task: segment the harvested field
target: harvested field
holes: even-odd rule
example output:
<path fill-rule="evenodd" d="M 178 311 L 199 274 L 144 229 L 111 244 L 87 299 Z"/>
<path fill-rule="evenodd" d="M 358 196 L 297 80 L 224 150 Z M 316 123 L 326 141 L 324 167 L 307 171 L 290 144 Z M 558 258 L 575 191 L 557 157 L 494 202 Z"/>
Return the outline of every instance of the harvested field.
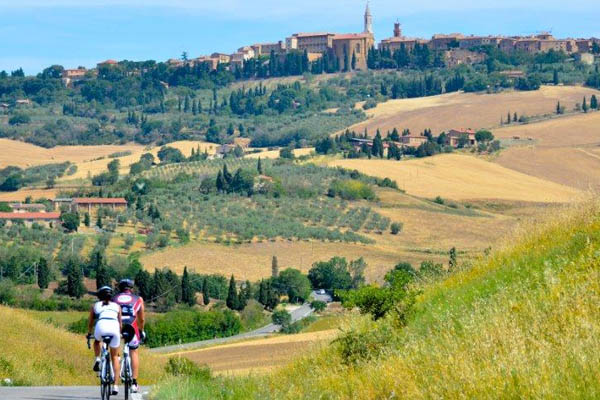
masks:
<path fill-rule="evenodd" d="M 457 200 L 484 199 L 499 199 L 536 202 L 567 202 L 577 199 L 581 194 L 578 190 L 562 185 L 530 176 L 472 156 L 460 154 L 445 154 L 432 157 L 405 161 L 373 160 L 335 160 L 330 163 L 331 166 L 339 166 L 350 169 L 356 169 L 363 173 L 383 178 L 388 177 L 396 181 L 401 189 L 412 195 L 427 198 L 433 198 L 437 196 Z"/>
<path fill-rule="evenodd" d="M 267 371 L 272 368 L 290 363 L 292 359 L 310 351 L 320 344 L 324 345 L 334 338 L 339 331 L 335 329 L 331 330 L 273 337 L 219 346 L 186 352 L 172 354 L 168 356 L 178 355 L 189 359 L 199 364 L 207 364 L 214 372 L 229 374 L 246 374 Z"/>
<path fill-rule="evenodd" d="M 279 158 L 280 150 L 271 150 L 269 151 L 263 151 L 259 153 L 252 153 L 245 156 L 247 158 L 254 158 L 271 159 L 275 159 Z M 294 157 L 298 157 L 306 155 L 310 155 L 314 150 L 314 148 L 301 148 L 299 149 L 294 149 L 293 151 Z"/>
<path fill-rule="evenodd" d="M 499 129 L 493 132 L 499 138 L 530 138 L 535 140 L 531 146 L 512 147 L 502 151 L 494 161 L 503 166 L 526 174 L 584 190 L 598 190 L 600 185 L 600 112 L 572 115 L 542 122 Z"/>
<path fill-rule="evenodd" d="M 597 90 L 582 87 L 552 86 L 544 86 L 539 91 L 525 92 L 512 91 L 495 94 L 454 93 L 422 98 L 391 100 L 366 111 L 369 119 L 349 128 L 361 133 L 366 127 L 373 136 L 378 128 L 384 133 L 395 128 L 401 131 L 406 128 L 417 134 L 425 129 L 432 129 L 434 134 L 453 128 L 463 127 L 476 129 L 483 128 L 490 128 L 499 126 L 501 116 L 505 119 L 508 112 L 531 116 L 536 115 L 553 114 L 558 100 L 568 110 L 572 110 L 576 103 L 581 102 L 584 96 L 599 95 Z"/>
<path fill-rule="evenodd" d="M 506 127 L 494 130 L 494 135 L 499 138 L 512 138 L 516 136 L 522 138 L 531 138 L 536 140 L 535 145 L 541 147 L 567 147 L 587 145 L 600 145 L 600 112 L 591 112 L 587 114 L 582 113 L 553 119 L 536 123 Z"/>
<path fill-rule="evenodd" d="M 55 198 L 57 193 L 62 189 L 59 188 L 55 188 L 51 189 L 22 189 L 18 191 L 14 192 L 0 192 L 0 202 L 20 201 L 24 201 L 27 197 L 31 197 L 33 199 L 38 199 L 42 198 L 51 199 Z"/>
<path fill-rule="evenodd" d="M 134 144 L 124 145 L 81 146 L 58 146 L 51 149 L 44 148 L 27 143 L 8 139 L 0 139 L 0 167 L 11 165 L 23 168 L 38 165 L 54 163 L 60 163 L 68 161 L 76 164 L 102 157 L 106 157 L 111 154 L 118 152 L 128 151 L 137 152 L 143 150 L 143 146 Z"/>

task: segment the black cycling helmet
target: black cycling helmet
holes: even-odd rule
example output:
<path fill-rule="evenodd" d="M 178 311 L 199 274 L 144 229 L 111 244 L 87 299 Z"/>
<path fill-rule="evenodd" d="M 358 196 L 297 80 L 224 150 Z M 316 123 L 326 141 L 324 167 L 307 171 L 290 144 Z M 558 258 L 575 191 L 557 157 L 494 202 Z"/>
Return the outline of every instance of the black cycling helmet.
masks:
<path fill-rule="evenodd" d="M 134 281 L 130 279 L 123 279 L 119 282 L 118 287 L 120 292 L 122 292 L 128 289 L 133 289 L 134 285 Z"/>
<path fill-rule="evenodd" d="M 99 299 L 102 300 L 109 300 L 112 298 L 113 292 L 112 288 L 108 286 L 104 286 L 99 289 L 98 290 L 96 294 Z"/>

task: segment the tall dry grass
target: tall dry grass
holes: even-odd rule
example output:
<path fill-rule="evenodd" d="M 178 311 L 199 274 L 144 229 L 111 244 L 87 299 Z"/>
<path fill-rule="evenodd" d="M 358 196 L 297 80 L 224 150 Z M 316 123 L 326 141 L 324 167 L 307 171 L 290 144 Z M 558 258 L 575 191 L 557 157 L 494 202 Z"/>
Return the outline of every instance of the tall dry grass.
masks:
<path fill-rule="evenodd" d="M 444 398 L 599 398 L 600 326 L 600 204 L 595 202 L 556 214 L 546 223 L 523 226 L 505 248 L 444 280 L 427 287 L 419 300 L 415 314 L 405 329 L 390 331 L 390 322 L 373 323 L 365 318 L 354 318 L 345 328 L 367 333 L 366 338 L 375 337 L 377 332 L 392 332 L 386 345 L 379 349 L 374 359 L 350 366 L 343 365 L 339 350 L 331 347 L 300 360 L 269 376 L 239 379 L 212 380 L 201 384 L 194 381 L 172 381 L 159 387 L 155 395 L 159 399 L 182 398 L 196 399 L 211 398 L 281 398 L 286 399 L 309 398 L 333 399 Z"/>
<path fill-rule="evenodd" d="M 46 323 L 28 315 L 26 311 L 12 309 L 7 307 L 0 307 L 0 379 L 9 378 L 15 385 L 34 386 L 59 385 L 94 385 L 98 383 L 97 379 L 92 370 L 93 352 L 87 348 L 84 336 L 69 333 L 55 326 L 51 323 Z M 163 376 L 163 358 L 144 352 L 140 354 L 142 365 L 141 380 L 147 384 L 156 382 Z"/>

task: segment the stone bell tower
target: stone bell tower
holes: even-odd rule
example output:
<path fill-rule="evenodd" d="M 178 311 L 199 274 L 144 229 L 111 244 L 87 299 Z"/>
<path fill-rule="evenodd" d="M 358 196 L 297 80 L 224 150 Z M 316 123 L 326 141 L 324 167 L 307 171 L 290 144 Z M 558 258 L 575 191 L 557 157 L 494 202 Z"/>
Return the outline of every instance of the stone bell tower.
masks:
<path fill-rule="evenodd" d="M 369 6 L 369 2 L 367 2 L 366 8 L 364 16 L 364 33 L 373 34 L 373 24 L 372 17 Z"/>

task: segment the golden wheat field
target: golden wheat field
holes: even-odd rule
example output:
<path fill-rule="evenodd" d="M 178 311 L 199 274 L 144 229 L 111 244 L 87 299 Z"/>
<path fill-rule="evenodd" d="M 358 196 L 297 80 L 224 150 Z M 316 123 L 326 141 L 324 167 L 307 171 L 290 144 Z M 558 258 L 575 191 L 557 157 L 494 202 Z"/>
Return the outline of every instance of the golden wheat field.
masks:
<path fill-rule="evenodd" d="M 494 160 L 501 165 L 537 177 L 584 190 L 591 190 L 596 191 L 600 186 L 600 153 L 599 149 L 600 141 L 600 112 L 565 116 L 533 124 L 521 125 L 495 130 L 494 134 L 498 137 L 508 139 L 516 137 L 523 139 L 532 138 L 531 144 L 526 146 L 514 146 L 502 151 Z"/>
<path fill-rule="evenodd" d="M 143 146 L 133 144 L 125 145 L 80 146 L 58 146 L 51 149 L 48 149 L 19 141 L 7 139 L 0 139 L 0 167 L 4 167 L 10 165 L 21 167 L 28 167 L 38 165 L 56 163 L 60 163 L 68 161 L 76 164 L 102 157 L 106 157 L 111 154 L 118 152 L 128 151 L 137 152 L 143 150 Z"/>
<path fill-rule="evenodd" d="M 413 195 L 428 198 L 439 196 L 456 200 L 485 199 L 497 199 L 539 202 L 568 202 L 576 199 L 581 193 L 576 189 L 527 175 L 469 155 L 461 154 L 444 154 L 433 157 L 405 161 L 345 159 L 331 161 L 330 166 L 339 166 L 350 169 L 356 169 L 365 174 L 380 177 L 388 177 L 397 182 L 400 188 Z"/>
<path fill-rule="evenodd" d="M 539 91 L 521 92 L 513 91 L 495 94 L 454 93 L 422 98 L 391 100 L 380 104 L 376 107 L 366 111 L 369 119 L 354 125 L 350 129 L 361 133 L 366 127 L 373 136 L 378 128 L 384 133 L 395 128 L 401 131 L 406 128 L 410 129 L 414 134 L 430 128 L 434 134 L 460 127 L 477 129 L 499 127 L 501 117 L 505 120 L 508 112 L 529 116 L 549 114 L 553 114 L 558 100 L 568 110 L 572 110 L 577 102 L 581 103 L 585 95 L 588 99 L 593 94 L 598 95 L 598 90 L 573 86 L 543 86 Z"/>
<path fill-rule="evenodd" d="M 0 202 L 23 201 L 28 197 L 30 197 L 33 199 L 40 199 L 42 198 L 51 199 L 55 198 L 60 189 L 56 188 L 50 189 L 32 189 L 26 188 L 15 192 L 0 192 Z"/>
<path fill-rule="evenodd" d="M 334 338 L 339 331 L 333 328 L 330 330 L 274 337 L 212 347 L 205 349 L 169 354 L 168 357 L 179 356 L 184 357 L 197 363 L 207 365 L 215 372 L 222 374 L 232 374 L 236 375 L 265 372 L 273 368 L 287 364 L 294 358 L 310 351 L 319 346 L 323 346 Z"/>
<path fill-rule="evenodd" d="M 269 150 L 256 153 L 252 153 L 245 156 L 245 158 L 250 158 L 275 159 L 279 158 L 280 152 L 279 150 Z M 293 149 L 293 153 L 295 157 L 299 157 L 303 156 L 310 155 L 314 152 L 314 148 L 301 148 L 299 149 Z"/>

